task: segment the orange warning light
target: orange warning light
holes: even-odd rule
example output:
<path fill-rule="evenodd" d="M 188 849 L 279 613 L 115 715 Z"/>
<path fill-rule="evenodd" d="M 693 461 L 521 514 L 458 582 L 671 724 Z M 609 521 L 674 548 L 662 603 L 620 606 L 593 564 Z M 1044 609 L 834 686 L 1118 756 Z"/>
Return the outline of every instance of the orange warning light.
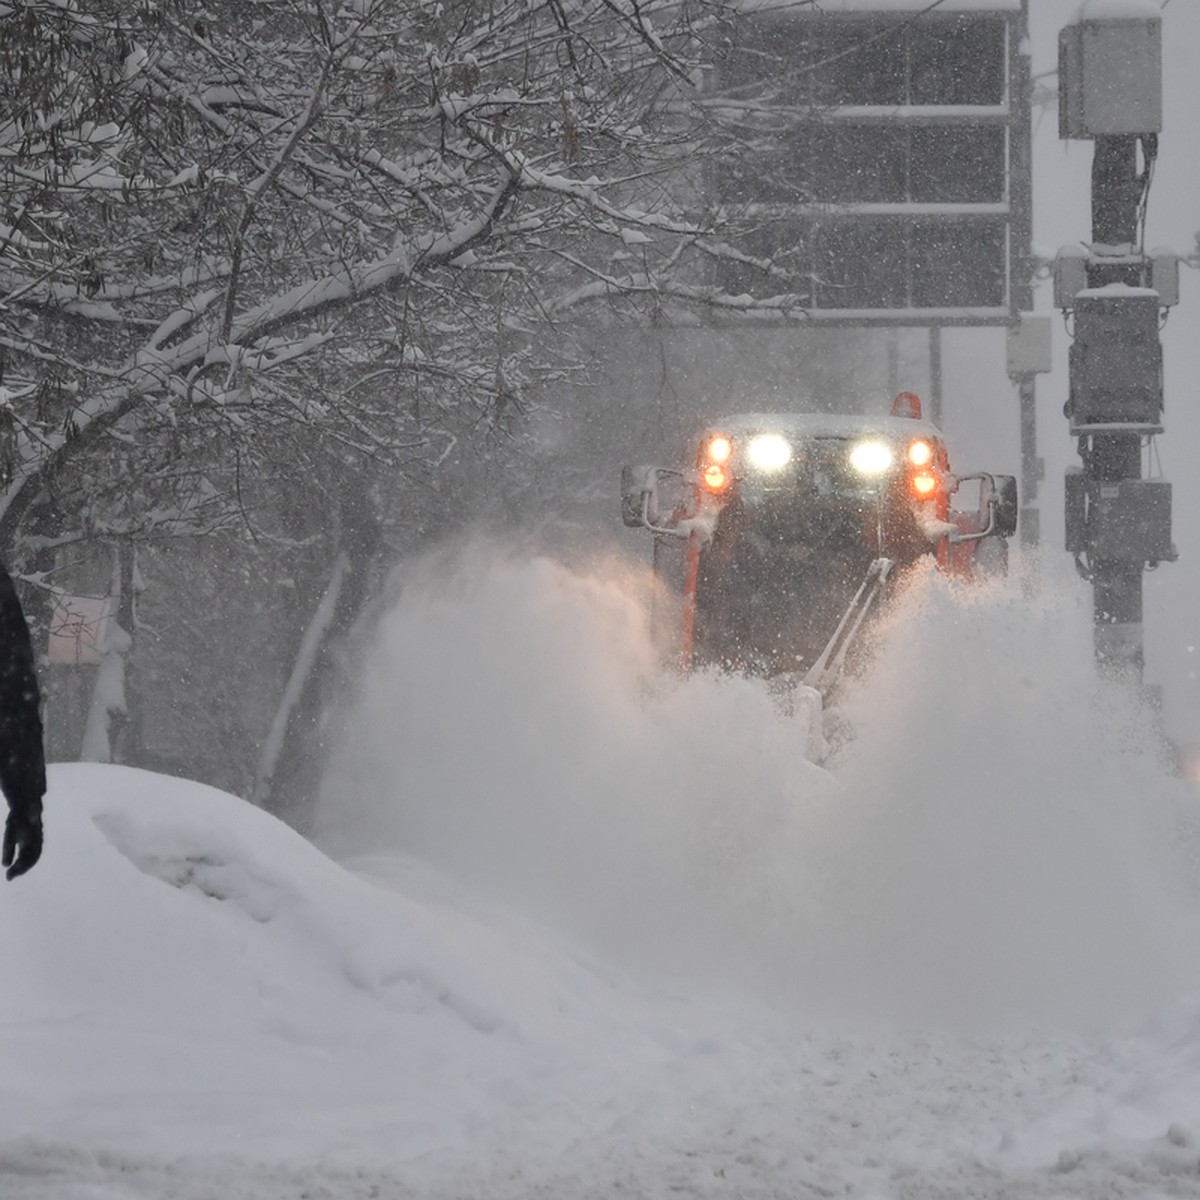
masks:
<path fill-rule="evenodd" d="M 908 448 L 907 455 L 910 464 L 917 467 L 929 466 L 933 458 L 933 449 L 928 441 L 919 440 L 911 443 Z"/>
<path fill-rule="evenodd" d="M 723 435 L 716 435 L 709 441 L 707 449 L 707 456 L 710 462 L 720 464 L 727 462 L 731 456 L 733 447 L 731 441 Z"/>
<path fill-rule="evenodd" d="M 891 416 L 922 419 L 922 406 L 920 398 L 916 393 L 909 391 L 901 391 L 893 400 L 891 410 Z"/>
<path fill-rule="evenodd" d="M 938 482 L 936 475 L 928 471 L 920 471 L 913 475 L 912 480 L 913 489 L 919 499 L 927 499 L 933 496 L 937 490 Z"/>
<path fill-rule="evenodd" d="M 703 471 L 703 483 L 710 491 L 719 491 L 725 487 L 728 477 L 724 468 L 718 463 L 709 463 Z"/>

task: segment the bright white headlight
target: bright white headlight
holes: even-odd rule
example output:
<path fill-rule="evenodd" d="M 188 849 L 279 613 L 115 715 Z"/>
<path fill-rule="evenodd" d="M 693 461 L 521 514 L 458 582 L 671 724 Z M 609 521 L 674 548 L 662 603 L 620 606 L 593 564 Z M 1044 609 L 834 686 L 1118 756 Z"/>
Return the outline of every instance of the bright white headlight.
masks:
<path fill-rule="evenodd" d="M 863 441 L 854 446 L 850 454 L 850 462 L 853 468 L 861 474 L 871 476 L 878 475 L 890 468 L 894 460 L 893 452 L 890 446 L 880 441 Z"/>
<path fill-rule="evenodd" d="M 774 433 L 758 434 L 750 439 L 746 447 L 746 458 L 749 465 L 757 470 L 768 471 L 779 470 L 790 462 L 792 455 L 792 447 L 785 437 Z"/>

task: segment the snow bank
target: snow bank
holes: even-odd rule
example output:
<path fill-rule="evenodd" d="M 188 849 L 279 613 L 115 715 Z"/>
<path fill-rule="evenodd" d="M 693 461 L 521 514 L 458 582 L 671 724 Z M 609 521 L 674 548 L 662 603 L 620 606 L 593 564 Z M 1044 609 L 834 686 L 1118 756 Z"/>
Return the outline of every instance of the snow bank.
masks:
<path fill-rule="evenodd" d="M 392 856 L 386 888 L 340 868 L 273 817 L 214 789 L 122 767 L 56 765 L 51 772 L 46 856 L 35 872 L 5 892 L 0 910 L 0 950 L 8 967 L 0 998 L 5 1084 L 0 1094 L 0 1129 L 5 1139 L 55 1140 L 126 1153 L 213 1153 L 251 1145 L 256 1156 L 337 1160 L 349 1130 L 357 1131 L 356 1155 L 376 1149 L 372 1132 L 385 1112 L 383 1143 L 390 1161 L 456 1162 L 486 1114 L 528 1104 L 532 1075 L 552 1087 L 560 1074 L 586 1087 L 591 1068 L 580 1023 L 592 1033 L 621 1018 L 621 1004 L 600 981 L 491 912 L 465 912 L 427 870 Z"/>

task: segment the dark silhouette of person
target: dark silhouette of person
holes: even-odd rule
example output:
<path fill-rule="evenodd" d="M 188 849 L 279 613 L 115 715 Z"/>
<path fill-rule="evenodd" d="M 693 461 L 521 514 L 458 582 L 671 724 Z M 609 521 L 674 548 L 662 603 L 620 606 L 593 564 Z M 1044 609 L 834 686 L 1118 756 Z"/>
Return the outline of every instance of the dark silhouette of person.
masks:
<path fill-rule="evenodd" d="M 29 871 L 39 860 L 43 847 L 42 801 L 46 788 L 45 758 L 39 694 L 31 636 L 15 587 L 6 569 L 0 563 L 0 784 L 9 808 L 0 855 L 0 862 L 9 881 Z"/>

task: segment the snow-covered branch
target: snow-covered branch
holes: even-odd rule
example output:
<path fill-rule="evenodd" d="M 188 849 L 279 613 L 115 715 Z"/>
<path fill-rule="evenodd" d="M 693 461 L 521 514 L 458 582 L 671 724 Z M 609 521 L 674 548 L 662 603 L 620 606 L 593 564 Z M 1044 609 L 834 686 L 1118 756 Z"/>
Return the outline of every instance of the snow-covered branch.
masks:
<path fill-rule="evenodd" d="M 265 193 L 277 178 L 303 138 L 316 120 L 324 95 L 326 84 L 333 66 L 333 58 L 327 58 L 302 114 L 296 121 L 291 132 L 266 169 L 246 188 L 246 199 L 234 243 L 222 325 L 222 338 L 228 341 L 232 328 L 245 238 Z"/>
<path fill-rule="evenodd" d="M 20 99 L 24 135 L 0 138 L 0 177 L 20 199 L 0 233 L 0 304 L 18 317 L 7 371 L 22 384 L 14 470 L 0 499 L 0 542 L 12 536 L 50 480 L 112 445 L 148 456 L 211 428 L 243 445 L 291 423 L 323 423 L 327 446 L 355 446 L 371 454 L 426 445 L 425 416 L 453 424 L 458 407 L 468 425 L 524 388 L 501 347 L 596 294 L 668 288 L 713 304 L 691 284 L 659 277 L 684 268 L 682 249 L 704 230 L 668 182 L 695 150 L 681 130 L 688 88 L 676 83 L 698 26 L 673 5 L 612 0 L 603 5 L 500 5 L 449 13 L 397 0 L 315 7 L 307 0 L 279 0 L 293 23 L 259 22 L 233 5 L 224 23 L 124 15 L 117 0 L 98 0 L 85 53 L 67 16 L 33 31 L 22 28 L 41 91 Z M 349 398 L 354 380 L 378 366 L 370 351 L 386 326 L 393 381 L 413 394 L 420 433 L 400 429 L 407 401 Z M 656 261 L 643 280 L 608 264 L 612 241 Z"/>

